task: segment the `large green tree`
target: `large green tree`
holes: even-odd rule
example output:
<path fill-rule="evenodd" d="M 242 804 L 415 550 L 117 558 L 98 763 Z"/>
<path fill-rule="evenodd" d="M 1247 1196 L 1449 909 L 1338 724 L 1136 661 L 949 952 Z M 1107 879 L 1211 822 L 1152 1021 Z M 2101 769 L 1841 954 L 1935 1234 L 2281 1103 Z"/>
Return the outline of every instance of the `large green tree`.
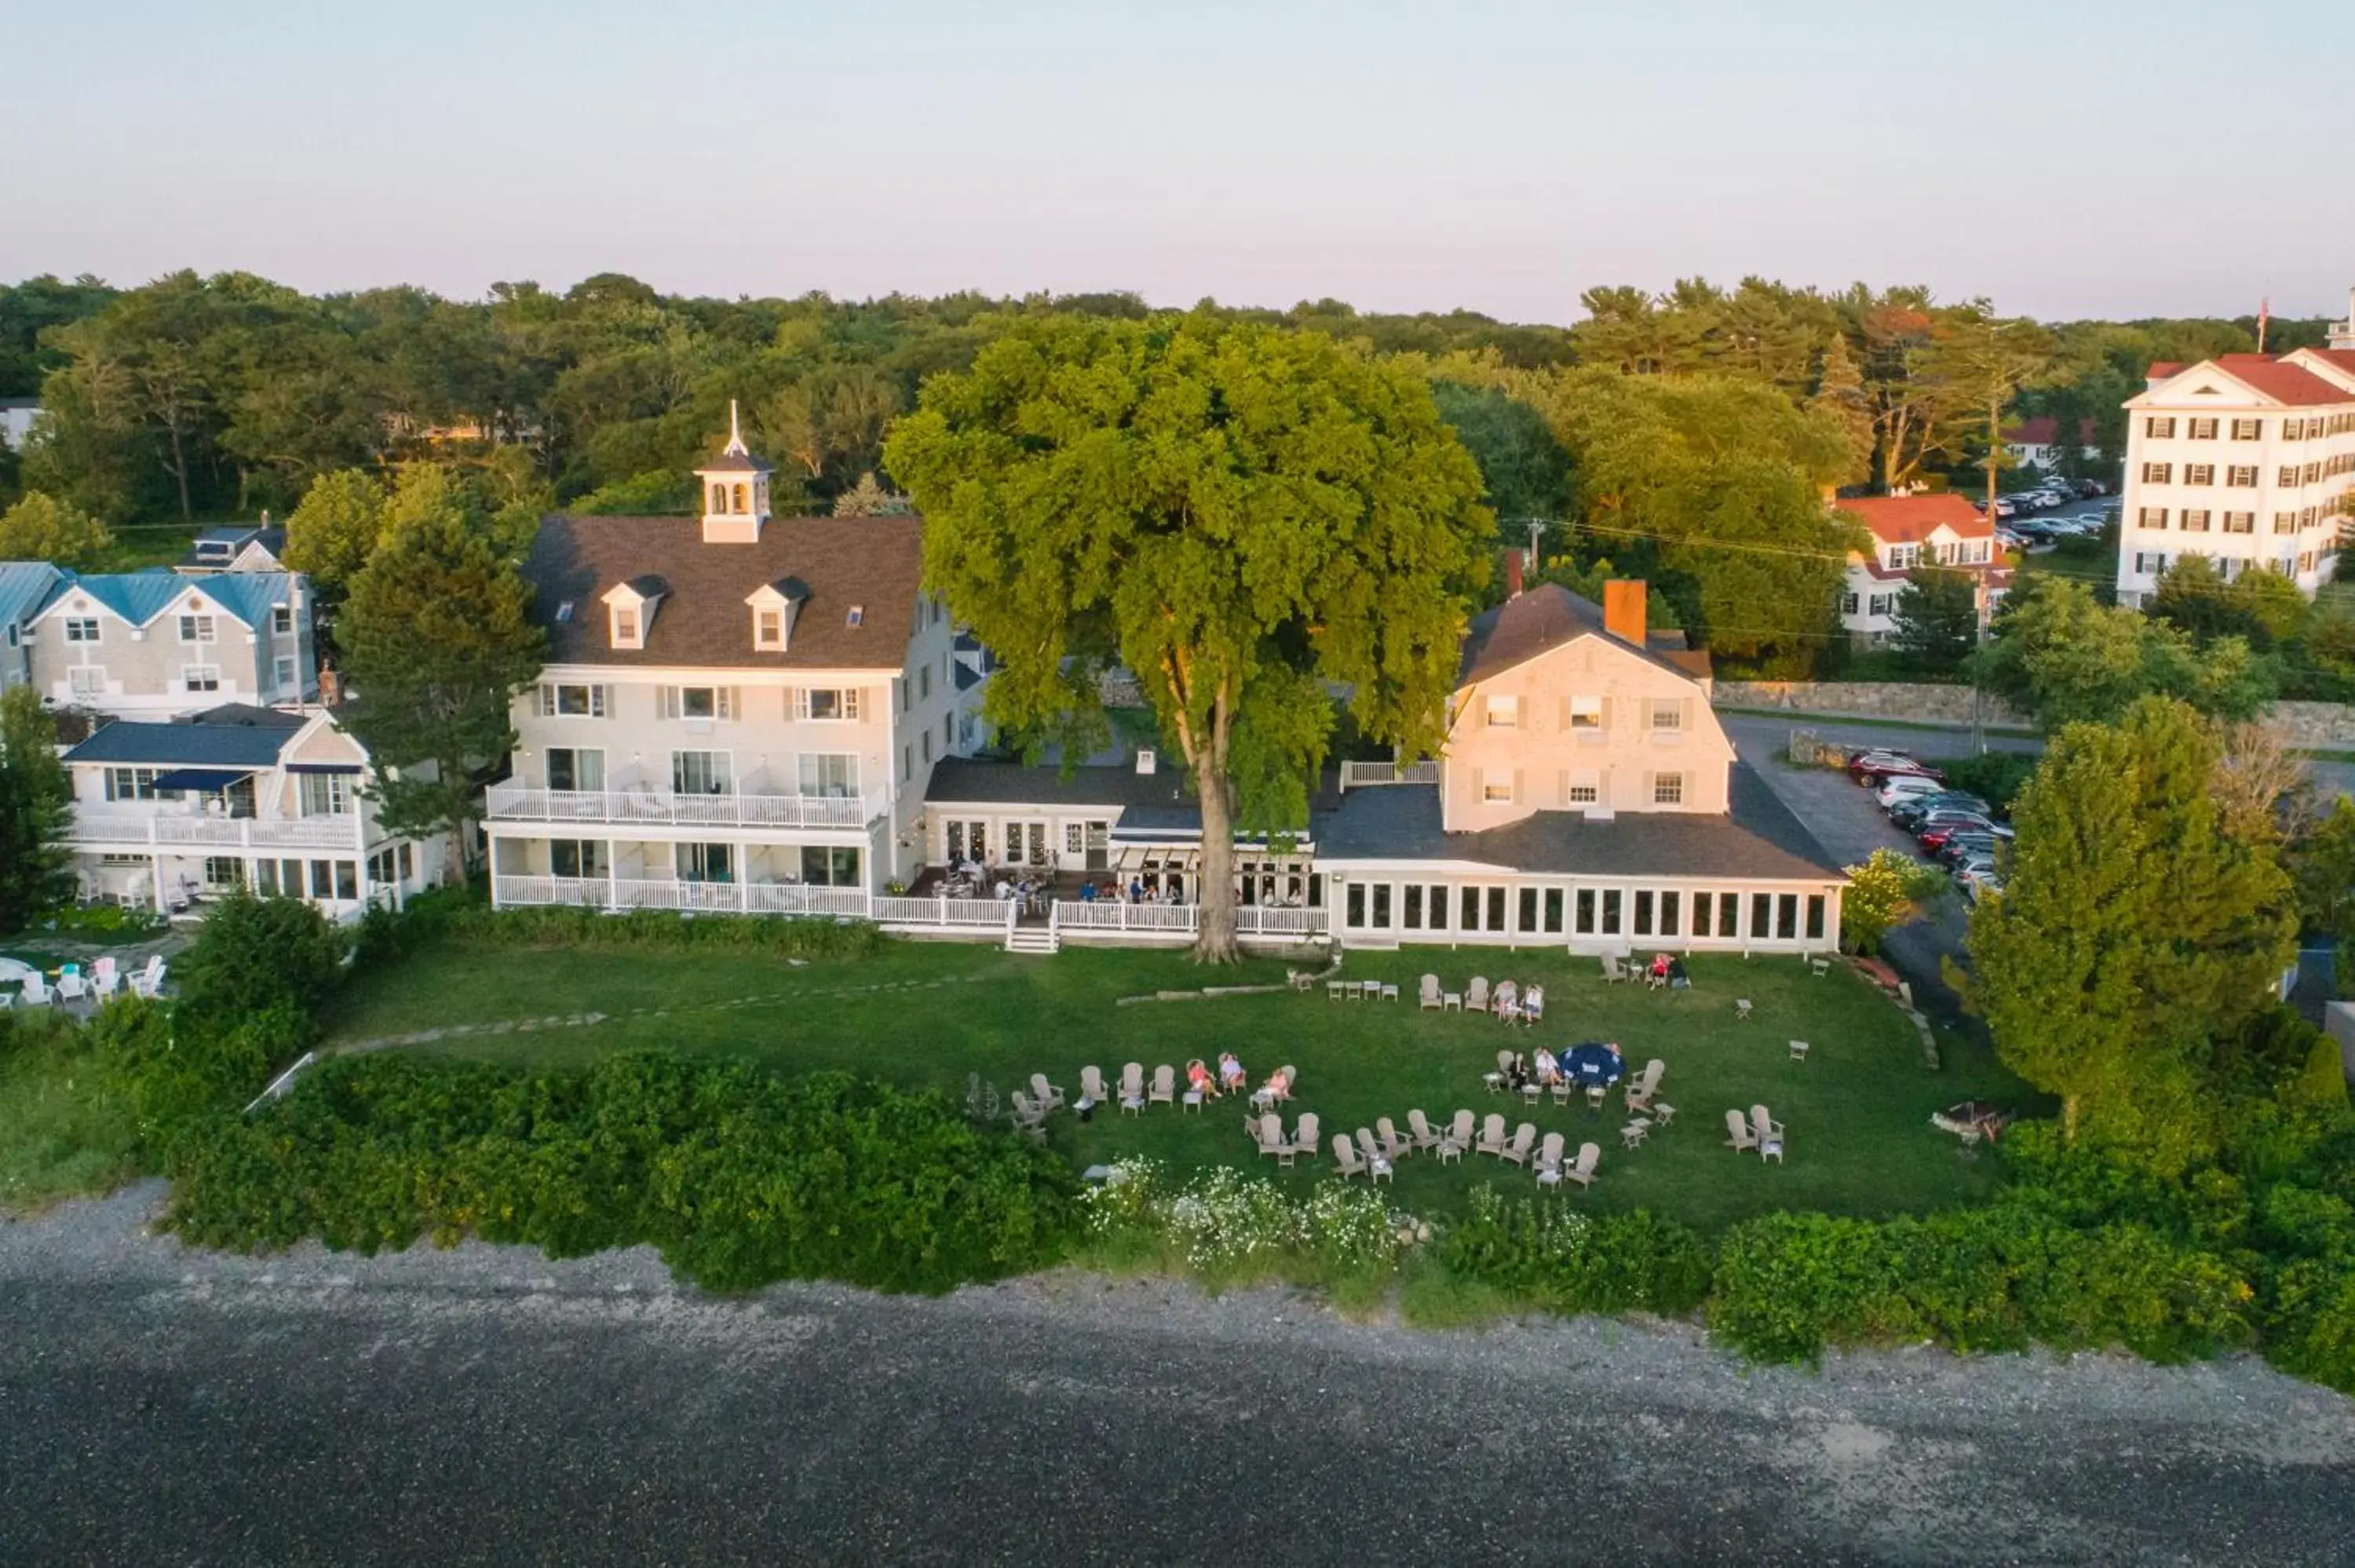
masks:
<path fill-rule="evenodd" d="M 56 728 L 32 685 L 20 683 L 0 694 L 0 934 L 16 932 L 72 897 L 75 884 L 64 832 L 70 813 L 71 786 L 55 748 Z"/>
<path fill-rule="evenodd" d="M 2211 1144 L 2218 1054 L 2274 1001 L 2273 985 L 2295 955 L 2296 917 L 2290 879 L 2268 849 L 2232 838 L 2210 791 L 2222 752 L 2212 727 L 2183 704 L 2155 696 L 2137 703 L 2116 725 L 2075 724 L 2062 730 L 2013 809 L 2017 835 L 2006 889 L 1976 906 L 1967 937 L 1973 1002 L 1987 1022 L 2001 1058 L 2031 1084 L 2062 1098 L 2066 1133 L 2135 1149 L 2161 1168 L 2178 1169 Z"/>
<path fill-rule="evenodd" d="M 1476 466 L 1447 428 L 1420 376 L 1327 337 L 1191 316 L 1133 321 L 1025 320 L 979 354 L 970 372 L 935 377 L 886 445 L 885 462 L 926 517 L 926 581 L 1003 661 L 986 698 L 998 726 L 1031 732 L 1095 706 L 1091 672 L 1117 661 L 1135 673 L 1191 771 L 1202 819 L 1199 956 L 1221 962 L 1235 956 L 1232 833 L 1238 807 L 1250 822 L 1297 829 L 1335 718 L 1331 691 L 1340 685 L 1359 731 L 1414 757 L 1439 745 L 1470 597 L 1485 579 L 1493 529 Z"/>
<path fill-rule="evenodd" d="M 337 628 L 354 700 L 342 718 L 385 771 L 378 789 L 383 821 L 391 831 L 422 834 L 454 829 L 463 856 L 471 846 L 470 825 L 476 816 L 474 774 L 513 747 L 510 699 L 536 677 L 545 654 L 545 634 L 528 619 L 529 589 L 512 560 L 496 546 L 491 524 L 468 486 L 447 471 L 424 466 L 408 472 L 386 506 L 383 536 L 366 567 L 355 576 Z"/>
<path fill-rule="evenodd" d="M 56 565 L 87 570 L 98 567 L 114 542 L 104 522 L 69 503 L 37 491 L 28 493 L 0 516 L 0 559 L 48 561 Z"/>
<path fill-rule="evenodd" d="M 1828 634 L 1848 552 L 1861 535 L 1853 524 L 1828 513 L 1821 497 L 1852 461 L 1846 434 L 1828 413 L 1803 410 L 1769 386 L 1723 374 L 1642 377 L 1583 369 L 1529 384 L 1571 455 L 1575 482 L 1574 518 L 1593 554 L 1610 554 L 1625 571 L 1664 574 L 1663 586 L 1686 606 L 1687 620 L 1715 651 L 1751 658 L 1776 650 L 1809 659 Z"/>
<path fill-rule="evenodd" d="M 383 483 L 366 471 L 348 468 L 322 474 L 312 482 L 287 520 L 286 564 L 310 576 L 316 587 L 329 597 L 340 597 L 351 578 L 363 568 L 382 535 L 388 493 Z"/>
<path fill-rule="evenodd" d="M 1988 687 L 2034 715 L 2048 731 L 2076 722 L 2112 720 L 2147 694 L 2178 697 L 2210 716 L 2239 722 L 2254 718 L 2267 710 L 2276 692 L 2276 673 L 2270 662 L 2254 655 L 2244 638 L 2221 635 L 2200 648 L 2179 628 L 2130 609 L 2098 603 L 2085 586 L 2049 573 L 2024 577 L 2007 597 L 1982 667 Z"/>

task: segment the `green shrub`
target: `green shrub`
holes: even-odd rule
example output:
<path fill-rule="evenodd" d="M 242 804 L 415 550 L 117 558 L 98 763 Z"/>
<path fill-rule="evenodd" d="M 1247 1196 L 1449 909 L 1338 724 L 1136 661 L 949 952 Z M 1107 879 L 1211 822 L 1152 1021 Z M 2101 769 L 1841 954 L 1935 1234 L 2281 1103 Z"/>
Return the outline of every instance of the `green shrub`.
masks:
<path fill-rule="evenodd" d="M 314 906 L 293 897 L 260 898 L 240 890 L 220 900 L 207 916 L 193 945 L 173 964 L 180 995 L 176 1010 L 184 1025 L 199 1020 L 231 1027 L 243 1019 L 277 1009 L 289 1009 L 302 1020 L 301 1038 L 308 1043 L 310 1014 L 339 981 L 348 941 Z"/>
<path fill-rule="evenodd" d="M 276 1070 L 298 1056 L 313 1031 L 308 1018 L 285 999 L 249 1014 L 194 1013 L 133 996 L 110 1001 L 87 1025 L 94 1054 L 112 1088 L 128 1107 L 141 1150 L 158 1164 L 166 1164 L 185 1136 L 212 1118 L 230 1114 L 250 1101 Z"/>
<path fill-rule="evenodd" d="M 1948 786 L 1979 795 L 1998 814 L 2007 816 L 2018 794 L 2036 770 L 2041 759 L 2038 755 L 2006 751 L 1991 751 L 1957 758 L 1937 760 L 1936 765 L 1945 774 Z"/>
<path fill-rule="evenodd" d="M 87 937 L 128 941 L 160 934 L 169 928 L 168 919 L 149 907 L 108 904 L 79 904 L 66 906 L 40 923 L 45 930 Z"/>
<path fill-rule="evenodd" d="M 180 1149 L 170 1224 L 191 1243 L 240 1247 L 282 1246 L 307 1236 L 362 1252 L 473 1234 L 570 1255 L 643 1242 L 655 1245 L 680 1277 L 714 1289 L 746 1289 L 781 1279 L 826 1277 L 887 1290 L 937 1291 L 1048 1265 L 1063 1255 L 1076 1228 L 1075 1181 L 1058 1160 L 1026 1140 L 976 1128 L 942 1098 L 829 1073 L 785 1082 L 744 1066 L 688 1064 L 665 1055 L 618 1055 L 584 1074 L 537 1073 L 386 1054 L 329 1061 L 304 1076 L 282 1100 L 250 1118 L 217 1118 Z"/>
<path fill-rule="evenodd" d="M 1556 1203 L 1503 1200 L 1485 1183 L 1472 1192 L 1464 1214 L 1444 1229 L 1439 1258 L 1452 1274 L 1491 1286 L 1527 1306 L 1556 1313 L 1645 1311 L 1664 1314 L 1687 1314 L 1700 1306 L 1709 1289 L 1712 1261 L 1707 1243 L 1690 1227 L 1639 1211 L 1628 1214 L 1588 1215 Z"/>
<path fill-rule="evenodd" d="M 449 913 L 447 930 L 472 941 L 519 947 L 559 947 L 609 950 L 707 948 L 818 958 L 866 958 L 880 953 L 887 939 L 872 922 L 834 918 L 708 915 L 687 917 L 668 911 L 641 910 L 621 915 L 562 906 L 494 909 L 477 906 Z"/>
<path fill-rule="evenodd" d="M 1419 1228 L 1410 1217 L 1391 1213 L 1375 1190 L 1333 1178 L 1320 1183 L 1307 1201 L 1295 1203 L 1274 1183 L 1226 1166 L 1211 1167 L 1178 1186 L 1156 1161 L 1135 1160 L 1118 1162 L 1110 1180 L 1083 1193 L 1084 1225 L 1095 1260 L 1117 1266 L 1147 1266 L 1188 1272 L 1216 1288 L 1272 1278 L 1351 1288 L 1362 1297 L 1370 1286 L 1386 1286 Z"/>

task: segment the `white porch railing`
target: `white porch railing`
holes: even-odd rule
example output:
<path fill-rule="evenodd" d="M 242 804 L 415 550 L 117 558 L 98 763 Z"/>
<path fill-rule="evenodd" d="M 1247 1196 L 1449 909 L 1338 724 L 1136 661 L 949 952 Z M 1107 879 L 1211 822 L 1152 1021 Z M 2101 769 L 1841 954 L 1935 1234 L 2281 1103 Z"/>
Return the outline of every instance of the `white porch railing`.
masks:
<path fill-rule="evenodd" d="M 487 790 L 486 813 L 491 821 L 540 821 L 587 824 L 861 829 L 888 810 L 887 798 L 878 789 L 855 797 L 743 794 L 699 794 L 649 790 L 563 791 L 502 782 Z"/>
<path fill-rule="evenodd" d="M 1006 924 L 1007 901 L 991 899 L 962 899 L 877 895 L 871 899 L 874 920 L 890 926 L 999 927 Z"/>
<path fill-rule="evenodd" d="M 311 848 L 357 851 L 361 847 L 362 821 L 356 814 L 286 820 L 76 810 L 69 824 L 66 838 L 74 843 L 139 844 L 152 847 L 255 848 Z"/>
<path fill-rule="evenodd" d="M 1436 784 L 1439 779 L 1439 764 L 1434 758 L 1409 764 L 1376 761 L 1345 760 L 1341 765 L 1338 783 L 1343 791 L 1354 787 L 1403 784 Z"/>
<path fill-rule="evenodd" d="M 1328 929 L 1327 911 L 1321 908 L 1258 906 L 1241 907 L 1237 910 L 1237 927 L 1240 935 L 1287 936 L 1319 936 Z"/>
<path fill-rule="evenodd" d="M 750 913 L 846 916 L 861 918 L 869 917 L 872 897 L 862 889 L 790 884 L 752 883 L 742 885 L 747 897 L 745 907 Z"/>

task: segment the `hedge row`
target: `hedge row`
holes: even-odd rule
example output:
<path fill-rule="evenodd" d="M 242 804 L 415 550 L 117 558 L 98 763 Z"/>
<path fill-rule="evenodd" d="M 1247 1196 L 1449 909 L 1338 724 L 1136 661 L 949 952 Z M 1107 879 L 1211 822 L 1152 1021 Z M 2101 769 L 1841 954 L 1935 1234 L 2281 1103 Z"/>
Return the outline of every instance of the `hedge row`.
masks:
<path fill-rule="evenodd" d="M 495 909 L 467 895 L 424 895 L 400 915 L 372 909 L 359 931 L 360 956 L 364 963 L 394 959 L 427 941 L 449 935 L 481 944 L 520 948 L 613 950 L 730 950 L 786 957 L 868 958 L 881 952 L 887 939 L 872 922 L 830 917 L 786 917 L 645 910 L 612 914 L 565 906 Z"/>
<path fill-rule="evenodd" d="M 472 1234 L 570 1255 L 641 1243 L 655 1245 L 679 1276 L 714 1289 L 742 1289 L 789 1278 L 831 1278 L 886 1290 L 937 1292 L 1046 1266 L 1062 1257 L 1077 1230 L 1076 1182 L 1062 1162 L 1027 1140 L 975 1128 L 942 1098 L 830 1073 L 785 1081 L 741 1065 L 698 1065 L 651 1054 L 614 1057 L 581 1075 L 382 1054 L 325 1063 L 266 1113 L 217 1119 L 189 1136 L 176 1151 L 170 1225 L 193 1244 L 245 1249 L 282 1246 L 309 1236 L 361 1252 Z"/>

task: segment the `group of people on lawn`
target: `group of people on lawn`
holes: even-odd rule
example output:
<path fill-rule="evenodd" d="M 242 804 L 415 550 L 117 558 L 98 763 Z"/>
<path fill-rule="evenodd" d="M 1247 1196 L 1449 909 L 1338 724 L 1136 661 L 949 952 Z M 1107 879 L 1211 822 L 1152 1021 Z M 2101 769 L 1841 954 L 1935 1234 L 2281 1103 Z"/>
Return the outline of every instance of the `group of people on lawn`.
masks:
<path fill-rule="evenodd" d="M 1188 1090 L 1199 1094 L 1206 1102 L 1227 1094 L 1243 1094 L 1249 1090 L 1249 1076 L 1237 1056 L 1232 1052 L 1220 1053 L 1214 1071 L 1199 1057 L 1188 1062 L 1186 1068 Z M 1269 1075 L 1261 1092 L 1274 1100 L 1290 1100 L 1291 1093 L 1290 1071 L 1280 1069 Z"/>
<path fill-rule="evenodd" d="M 1533 1054 L 1516 1053 L 1502 1074 L 1505 1086 L 1516 1093 L 1533 1083 L 1541 1087 L 1550 1087 L 1566 1080 L 1567 1075 L 1561 1058 L 1545 1046 L 1540 1046 Z M 1615 1042 L 1603 1043 L 1614 1058 L 1622 1055 L 1621 1046 Z"/>

